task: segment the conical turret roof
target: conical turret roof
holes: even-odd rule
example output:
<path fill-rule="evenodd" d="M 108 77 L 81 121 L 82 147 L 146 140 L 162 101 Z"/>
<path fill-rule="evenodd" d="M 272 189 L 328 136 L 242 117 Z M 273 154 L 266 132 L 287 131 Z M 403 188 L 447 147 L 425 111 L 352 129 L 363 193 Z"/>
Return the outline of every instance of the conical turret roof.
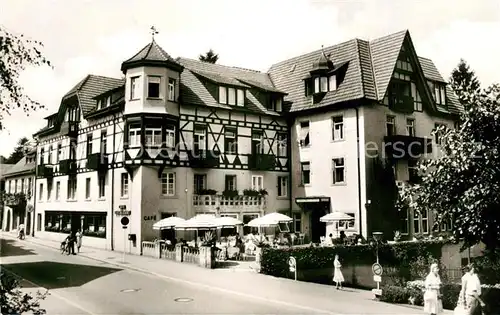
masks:
<path fill-rule="evenodd" d="M 182 71 L 183 67 L 172 58 L 163 48 L 158 45 L 154 39 L 150 43 L 140 50 L 140 51 L 130 58 L 122 63 L 121 70 L 125 73 L 127 69 L 143 66 L 162 66 L 170 68 L 177 71 Z"/>

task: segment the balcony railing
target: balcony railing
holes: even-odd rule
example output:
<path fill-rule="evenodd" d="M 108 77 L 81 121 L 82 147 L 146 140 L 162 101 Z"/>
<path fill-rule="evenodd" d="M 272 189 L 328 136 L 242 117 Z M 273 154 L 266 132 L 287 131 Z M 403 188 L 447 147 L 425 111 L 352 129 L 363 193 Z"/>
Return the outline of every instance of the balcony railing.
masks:
<path fill-rule="evenodd" d="M 100 153 L 96 153 L 88 155 L 87 160 L 87 166 L 86 166 L 88 169 L 97 170 L 99 171 L 106 170 L 108 165 L 108 158 L 106 154 Z"/>
<path fill-rule="evenodd" d="M 61 135 L 72 137 L 76 137 L 78 134 L 78 122 L 72 122 L 66 121 L 61 124 L 60 131 Z"/>
<path fill-rule="evenodd" d="M 1 198 L 4 202 L 6 206 L 13 207 L 18 207 L 16 206 L 24 207 L 26 206 L 27 198 L 29 198 L 28 194 L 22 193 L 8 193 L 2 192 Z M 29 195 L 31 195 L 31 192 L 29 192 Z"/>
<path fill-rule="evenodd" d="M 220 158 L 219 160 L 220 153 L 212 150 L 193 150 L 188 152 L 188 157 L 190 162 L 190 166 L 194 168 L 213 168 L 218 167 L 220 163 Z"/>
<path fill-rule="evenodd" d="M 198 212 L 212 212 L 219 213 L 239 211 L 263 211 L 266 207 L 266 196 L 243 196 L 241 195 L 233 197 L 227 197 L 220 195 L 193 195 L 193 208 Z"/>
<path fill-rule="evenodd" d="M 432 153 L 432 139 L 405 135 L 393 135 L 391 136 L 385 136 L 384 141 L 385 151 L 389 158 L 396 159 L 420 158 L 423 154 Z"/>
<path fill-rule="evenodd" d="M 75 160 L 73 159 L 65 159 L 67 160 L 63 160 L 59 161 L 59 173 L 66 174 L 64 175 L 75 174 L 77 171 L 77 165 Z"/>
<path fill-rule="evenodd" d="M 274 155 L 270 154 L 253 154 L 248 158 L 249 164 L 249 169 L 254 170 L 266 171 L 270 171 L 275 170 L 276 166 L 276 158 Z"/>
<path fill-rule="evenodd" d="M 414 101 L 413 97 L 409 96 L 399 95 L 391 95 L 389 99 L 389 107 L 394 111 L 408 114 L 414 112 Z"/>
<path fill-rule="evenodd" d="M 53 175 L 53 167 L 50 165 L 38 165 L 37 168 L 37 173 L 39 177 L 47 178 L 51 178 Z"/>

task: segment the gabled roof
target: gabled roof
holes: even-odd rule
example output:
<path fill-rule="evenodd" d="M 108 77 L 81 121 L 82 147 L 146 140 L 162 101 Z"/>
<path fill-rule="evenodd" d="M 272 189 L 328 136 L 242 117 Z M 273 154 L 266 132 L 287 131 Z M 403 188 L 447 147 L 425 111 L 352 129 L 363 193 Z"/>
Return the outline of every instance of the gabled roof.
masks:
<path fill-rule="evenodd" d="M 63 100 L 75 95 L 77 96 L 82 112 L 83 116 L 84 116 L 94 109 L 98 102 L 93 98 L 108 91 L 119 87 L 124 85 L 124 79 L 120 79 L 108 77 L 89 74 L 68 92 L 63 98 Z"/>
<path fill-rule="evenodd" d="M 316 51 L 283 61 L 272 66 L 268 72 L 277 89 L 285 91 L 289 94 L 284 100 L 292 103 L 289 111 L 294 112 L 323 107 L 343 102 L 363 99 L 379 101 L 383 100 L 395 68 L 396 62 L 406 38 L 408 38 L 410 48 L 413 52 L 409 31 L 405 30 L 370 41 L 355 39 L 323 49 L 326 54 L 334 64 L 348 63 L 345 77 L 336 90 L 327 92 L 319 102 L 313 104 L 311 98 L 305 95 L 305 85 L 302 79 L 308 76 L 312 66 L 318 59 L 321 50 Z M 430 59 L 416 57 L 417 69 L 421 69 L 422 73 L 421 78 L 441 82 L 445 82 Z M 435 107 L 439 112 L 458 114 L 461 107 L 454 96 L 450 95 L 448 99 L 448 108 L 440 107 Z M 434 91 L 429 91 L 425 83 L 426 93 L 430 98 Z M 453 94 L 448 88 L 447 94 Z"/>
<path fill-rule="evenodd" d="M 127 69 L 134 67 L 151 65 L 154 66 L 162 65 L 173 68 L 181 72 L 181 66 L 177 63 L 175 59 L 170 56 L 167 52 L 156 43 L 153 38 L 152 42 L 143 47 L 140 51 L 130 58 L 122 63 L 121 69 L 124 73 Z"/>
<path fill-rule="evenodd" d="M 10 164 L 0 163 L 0 179 L 2 179 L 6 176 L 4 175 L 9 172 L 9 170 L 16 164 Z"/>
<path fill-rule="evenodd" d="M 231 110 L 235 108 L 234 106 L 219 104 L 217 99 L 211 94 L 203 82 L 203 79 L 222 84 L 226 84 L 249 88 L 252 82 L 271 89 L 275 89 L 268 75 L 268 74 L 253 70 L 208 63 L 186 58 L 178 58 L 177 61 L 185 68 L 181 75 L 181 81 L 180 90 L 182 102 L 188 104 L 222 108 Z M 279 115 L 278 113 L 267 110 L 263 104 L 259 101 L 250 90 L 247 94 L 247 109 L 259 113 L 273 115 Z"/>
<path fill-rule="evenodd" d="M 26 156 L 25 156 L 19 161 L 13 165 L 9 168 L 3 173 L 3 177 L 7 177 L 5 178 L 12 177 L 18 175 L 30 174 L 35 172 L 35 162 L 30 163 L 26 163 Z"/>

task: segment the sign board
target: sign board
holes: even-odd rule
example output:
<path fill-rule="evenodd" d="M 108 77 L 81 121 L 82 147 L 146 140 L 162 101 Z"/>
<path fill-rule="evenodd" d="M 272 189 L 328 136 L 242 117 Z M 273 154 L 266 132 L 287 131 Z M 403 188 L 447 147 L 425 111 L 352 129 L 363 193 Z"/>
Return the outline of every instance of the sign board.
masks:
<path fill-rule="evenodd" d="M 376 297 L 378 297 L 382 295 L 382 290 L 380 289 L 372 289 L 372 291 Z"/>
<path fill-rule="evenodd" d="M 295 270 L 296 266 L 296 259 L 294 257 L 290 257 L 289 259 L 289 263 L 290 271 L 294 271 Z M 294 270 L 292 270 L 293 268 Z"/>
<path fill-rule="evenodd" d="M 381 276 L 383 274 L 383 270 L 382 266 L 378 263 L 374 263 L 372 266 L 372 270 L 373 274 L 377 276 Z"/>
<path fill-rule="evenodd" d="M 120 223 L 121 221 L 121 224 L 125 226 L 129 224 L 129 218 L 127 217 L 122 217 Z"/>
<path fill-rule="evenodd" d="M 130 211 L 124 210 L 117 210 L 116 212 L 115 210 L 115 215 L 123 216 L 127 216 L 131 215 L 131 211 L 129 210 Z"/>
<path fill-rule="evenodd" d="M 373 278 L 374 282 L 381 282 L 382 280 L 380 275 L 374 275 Z"/>

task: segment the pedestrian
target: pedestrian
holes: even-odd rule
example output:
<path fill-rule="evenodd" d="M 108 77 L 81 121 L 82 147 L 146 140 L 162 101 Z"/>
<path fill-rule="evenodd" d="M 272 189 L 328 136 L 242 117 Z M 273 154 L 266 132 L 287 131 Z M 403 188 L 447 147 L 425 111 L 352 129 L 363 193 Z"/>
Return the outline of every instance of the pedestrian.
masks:
<path fill-rule="evenodd" d="M 80 249 L 82 245 L 82 237 L 83 237 L 82 233 L 80 229 L 78 229 L 75 236 L 76 236 L 77 252 L 80 253 Z"/>
<path fill-rule="evenodd" d="M 334 272 L 333 281 L 334 281 L 336 285 L 336 289 L 342 289 L 342 282 L 344 282 L 344 278 L 342 273 L 341 270 L 342 265 L 341 264 L 339 260 L 339 255 L 337 254 L 335 255 L 334 264 Z"/>
<path fill-rule="evenodd" d="M 69 250 L 68 254 L 76 255 L 75 250 L 75 244 L 76 238 L 74 232 L 70 232 L 69 236 L 68 237 L 68 242 Z"/>
<path fill-rule="evenodd" d="M 436 315 L 442 313 L 443 309 L 442 304 L 440 289 L 442 283 L 440 279 L 439 272 L 438 263 L 433 263 L 430 267 L 430 271 L 425 280 L 424 307 L 424 312 L 431 315 Z"/>
<path fill-rule="evenodd" d="M 480 297 L 481 293 L 481 284 L 476 272 L 473 264 L 469 264 L 465 270 L 466 272 L 462 278 L 462 287 L 460 292 L 459 301 L 463 303 L 464 308 L 468 315 L 480 315 L 482 312 L 481 308 L 484 308 L 485 304 Z"/>

